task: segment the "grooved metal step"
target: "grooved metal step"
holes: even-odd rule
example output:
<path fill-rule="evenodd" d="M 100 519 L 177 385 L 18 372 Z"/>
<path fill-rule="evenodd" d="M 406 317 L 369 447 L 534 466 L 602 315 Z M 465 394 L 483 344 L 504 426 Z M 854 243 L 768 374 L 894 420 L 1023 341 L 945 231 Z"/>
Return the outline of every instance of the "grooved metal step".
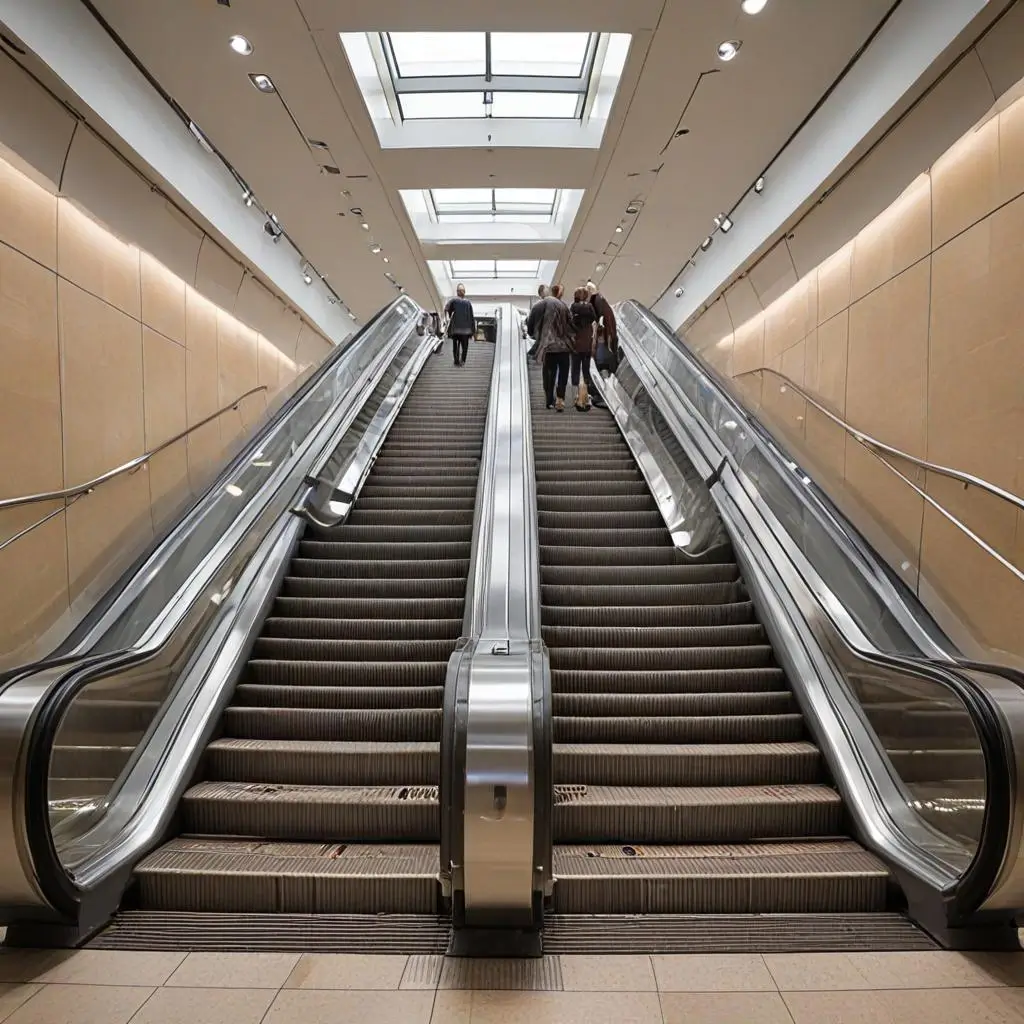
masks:
<path fill-rule="evenodd" d="M 698 558 L 677 551 L 628 448 L 609 414 L 595 409 L 586 418 L 546 410 L 534 370 L 532 412 L 538 512 L 543 636 L 550 654 L 554 740 L 554 915 L 548 918 L 544 945 L 548 951 L 678 950 L 875 947 L 876 943 L 919 948 L 922 936 L 899 919 L 884 914 L 890 881 L 885 866 L 855 843 L 842 837 L 842 799 L 827 782 L 822 754 L 806 737 L 806 727 L 726 544 Z"/>
<path fill-rule="evenodd" d="M 271 948 L 402 949 L 444 950 L 449 926 L 435 916 L 439 908 L 440 748 L 443 694 L 448 660 L 461 637 L 473 528 L 473 513 L 494 348 L 480 345 L 457 373 L 442 359 L 429 359 L 397 418 L 345 525 L 330 528 L 308 525 L 221 724 L 221 735 L 207 746 L 200 780 L 185 793 L 178 812 L 184 834 L 147 857 L 136 871 L 136 900 L 148 914 L 123 916 L 106 935 L 107 948 L 125 948 L 143 934 L 160 949 L 190 942 L 190 948 Z M 302 915 L 313 938 L 300 938 L 291 915 Z M 365 409 L 357 422 L 369 424 L 375 409 Z M 155 919 L 170 931 L 146 931 Z M 196 921 L 207 930 L 197 942 Z"/>

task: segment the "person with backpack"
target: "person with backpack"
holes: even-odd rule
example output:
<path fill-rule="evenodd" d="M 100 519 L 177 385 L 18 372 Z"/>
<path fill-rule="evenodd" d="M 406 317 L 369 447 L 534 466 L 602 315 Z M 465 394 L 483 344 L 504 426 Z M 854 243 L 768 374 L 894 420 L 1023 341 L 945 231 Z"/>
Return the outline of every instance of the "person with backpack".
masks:
<path fill-rule="evenodd" d="M 465 285 L 460 283 L 457 287 L 457 296 L 449 300 L 445 307 L 445 314 L 448 318 L 447 335 L 453 342 L 454 365 L 458 367 L 464 365 L 467 357 L 470 337 L 476 334 L 476 322 L 472 303 L 467 299 Z"/>
<path fill-rule="evenodd" d="M 593 382 L 590 369 L 592 356 L 596 347 L 596 327 L 597 315 L 593 305 L 589 300 L 589 293 L 586 287 L 576 288 L 570 311 L 574 333 L 574 344 L 571 356 L 571 384 L 576 390 L 574 406 L 579 411 L 588 411 L 591 407 L 591 393 L 593 389 Z M 581 386 L 581 372 L 583 381 Z"/>

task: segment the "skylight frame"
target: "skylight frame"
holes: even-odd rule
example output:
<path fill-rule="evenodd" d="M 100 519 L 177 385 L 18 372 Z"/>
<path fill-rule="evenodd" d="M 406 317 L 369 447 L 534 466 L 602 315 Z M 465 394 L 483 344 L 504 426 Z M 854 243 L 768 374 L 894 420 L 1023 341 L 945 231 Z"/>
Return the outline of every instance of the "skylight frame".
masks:
<path fill-rule="evenodd" d="M 587 44 L 579 74 L 575 76 L 518 74 L 514 75 L 493 74 L 491 32 L 485 32 L 485 65 L 483 75 L 402 75 L 390 31 L 377 34 L 401 122 L 427 120 L 466 120 L 475 118 L 472 114 L 429 116 L 407 116 L 402 101 L 403 95 L 460 93 L 480 95 L 478 118 L 504 120 L 503 115 L 493 116 L 485 94 L 529 93 L 534 94 L 569 94 L 577 96 L 573 116 L 534 114 L 528 116 L 548 120 L 581 121 L 585 113 L 601 39 L 601 33 L 588 33 Z M 522 119 L 523 115 L 507 115 L 510 120 Z M 528 37 L 531 33 L 498 33 L 504 35 L 520 34 Z"/>
<path fill-rule="evenodd" d="M 486 259 L 457 259 L 445 261 L 445 268 L 451 281 L 478 282 L 493 280 L 517 280 L 528 281 L 539 280 L 541 264 L 542 260 Z M 485 273 L 463 267 L 461 272 L 455 264 L 472 264 L 480 267 L 486 266 L 490 269 Z M 523 269 L 510 270 L 504 269 L 499 271 L 498 264 L 505 264 L 506 268 L 511 263 L 524 265 Z"/>
<path fill-rule="evenodd" d="M 523 223 L 548 224 L 554 223 L 561 199 L 561 189 L 546 189 L 526 190 L 550 193 L 550 201 L 509 200 L 501 197 L 501 193 L 522 191 L 524 190 L 495 187 L 489 189 L 437 190 L 431 189 L 425 190 L 431 220 L 436 223 Z M 464 202 L 439 200 L 435 192 L 458 191 L 480 193 L 479 197 Z M 490 193 L 489 201 L 482 196 L 486 191 Z"/>

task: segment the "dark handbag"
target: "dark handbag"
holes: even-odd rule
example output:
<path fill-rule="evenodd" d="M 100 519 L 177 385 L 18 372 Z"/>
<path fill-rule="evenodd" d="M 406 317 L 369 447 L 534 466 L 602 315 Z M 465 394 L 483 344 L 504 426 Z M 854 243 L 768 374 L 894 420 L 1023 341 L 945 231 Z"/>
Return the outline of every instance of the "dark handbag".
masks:
<path fill-rule="evenodd" d="M 611 373 L 615 373 L 618 367 L 618 355 L 617 351 L 610 348 L 604 340 L 597 344 L 595 358 L 595 362 L 599 371 L 606 370 Z"/>

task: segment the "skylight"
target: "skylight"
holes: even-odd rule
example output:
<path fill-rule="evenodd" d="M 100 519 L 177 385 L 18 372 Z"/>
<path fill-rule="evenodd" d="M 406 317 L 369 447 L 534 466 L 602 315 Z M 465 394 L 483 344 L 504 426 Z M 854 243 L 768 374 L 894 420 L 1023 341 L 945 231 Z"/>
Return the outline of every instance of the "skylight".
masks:
<path fill-rule="evenodd" d="M 436 222 L 443 223 L 551 223 L 554 219 L 558 196 L 558 189 L 537 189 L 498 188 L 494 189 L 432 189 L 429 193 Z"/>
<path fill-rule="evenodd" d="M 489 118 L 518 119 L 581 119 L 597 52 L 598 35 L 590 33 L 393 32 L 380 34 L 380 44 L 402 120 Z"/>
<path fill-rule="evenodd" d="M 540 260 L 451 260 L 448 265 L 449 275 L 453 281 L 501 279 L 537 280 L 540 275 Z"/>

